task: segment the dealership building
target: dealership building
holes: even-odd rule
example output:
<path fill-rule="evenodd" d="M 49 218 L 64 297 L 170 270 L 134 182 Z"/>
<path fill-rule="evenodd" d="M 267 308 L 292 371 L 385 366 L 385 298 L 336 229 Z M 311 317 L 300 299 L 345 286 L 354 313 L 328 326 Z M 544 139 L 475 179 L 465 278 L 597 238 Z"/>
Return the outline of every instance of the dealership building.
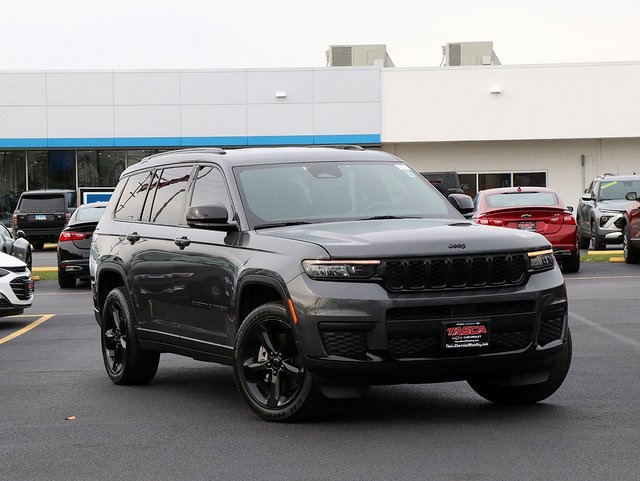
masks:
<path fill-rule="evenodd" d="M 483 188 L 514 185 L 541 185 L 556 188 L 567 204 L 576 206 L 579 196 L 593 177 L 603 173 L 640 173 L 640 62 L 546 65 L 501 65 L 484 55 L 462 57 L 462 62 L 435 67 L 397 68 L 386 57 L 333 63 L 323 68 L 184 70 L 48 71 L 0 71 L 0 212 L 12 213 L 18 195 L 25 190 L 49 188 L 113 188 L 123 169 L 150 154 L 171 149 L 202 146 L 231 147 L 354 144 L 395 153 L 419 171 L 457 171 L 471 196 Z"/>

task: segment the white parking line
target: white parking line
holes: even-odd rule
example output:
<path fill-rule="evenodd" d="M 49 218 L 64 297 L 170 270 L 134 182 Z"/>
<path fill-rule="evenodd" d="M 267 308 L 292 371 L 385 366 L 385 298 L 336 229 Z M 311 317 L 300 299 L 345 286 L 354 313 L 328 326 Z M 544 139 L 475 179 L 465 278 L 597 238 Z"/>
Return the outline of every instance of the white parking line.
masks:
<path fill-rule="evenodd" d="M 37 319 L 23 328 L 3 338 L 0 338 L 0 345 L 18 337 L 34 328 L 43 323 L 54 316 L 56 314 L 46 314 L 42 315 L 39 315 Z M 10 316 L 14 318 L 31 317 L 37 317 L 34 315 L 20 315 L 16 316 Z"/>
<path fill-rule="evenodd" d="M 569 318 L 582 323 L 586 324 L 603 333 L 617 340 L 621 341 L 634 347 L 640 349 L 640 342 L 634 340 L 619 334 L 597 323 L 572 312 L 569 312 Z"/>

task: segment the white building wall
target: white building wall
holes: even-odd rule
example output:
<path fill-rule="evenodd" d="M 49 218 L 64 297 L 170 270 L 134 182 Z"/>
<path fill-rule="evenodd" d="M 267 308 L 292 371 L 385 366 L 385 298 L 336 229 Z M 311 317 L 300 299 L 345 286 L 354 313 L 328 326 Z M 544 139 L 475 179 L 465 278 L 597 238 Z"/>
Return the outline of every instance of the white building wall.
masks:
<path fill-rule="evenodd" d="M 379 68 L 361 67 L 344 69 L 273 69 L 198 71 L 94 71 L 0 72 L 0 148 L 45 148 L 162 146 L 223 145 L 260 145 L 334 143 L 379 143 L 381 123 Z"/>
<path fill-rule="evenodd" d="M 640 83 L 640 63 L 626 63 L 622 64 L 591 64 L 535 66 L 498 66 L 397 69 L 384 69 L 381 74 L 382 84 L 382 141 L 386 143 L 430 141 L 450 141 L 599 138 L 640 136 L 640 97 L 637 93 L 637 87 Z"/>
<path fill-rule="evenodd" d="M 618 173 L 640 173 L 640 139 L 634 139 L 582 139 L 560 140 L 510 141 L 410 143 L 383 144 L 383 150 L 391 152 L 406 161 L 419 171 L 442 171 L 453 170 L 463 173 L 490 172 L 517 172 L 546 171 L 548 186 L 557 190 L 566 203 L 575 207 L 581 194 L 594 177 L 605 172 Z M 585 162 L 583 167 L 582 160 L 583 154 Z"/>

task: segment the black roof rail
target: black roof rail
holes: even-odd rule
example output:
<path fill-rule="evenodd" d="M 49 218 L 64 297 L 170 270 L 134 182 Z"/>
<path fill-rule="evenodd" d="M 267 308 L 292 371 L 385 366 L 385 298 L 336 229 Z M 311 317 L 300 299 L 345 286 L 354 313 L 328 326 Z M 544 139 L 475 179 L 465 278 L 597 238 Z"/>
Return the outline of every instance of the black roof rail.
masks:
<path fill-rule="evenodd" d="M 361 146 L 360 145 L 348 144 L 331 144 L 323 145 L 317 144 L 319 145 L 309 145 L 305 147 L 314 148 L 330 148 L 346 150 L 362 151 L 366 150 Z"/>

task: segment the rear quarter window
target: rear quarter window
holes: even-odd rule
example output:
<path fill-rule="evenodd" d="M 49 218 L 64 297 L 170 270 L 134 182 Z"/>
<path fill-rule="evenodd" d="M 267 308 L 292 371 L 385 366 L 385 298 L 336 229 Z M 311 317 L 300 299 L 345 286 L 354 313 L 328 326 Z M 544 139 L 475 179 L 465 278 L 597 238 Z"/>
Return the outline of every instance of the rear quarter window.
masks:
<path fill-rule="evenodd" d="M 65 201 L 64 194 L 60 194 L 56 195 L 23 196 L 17 209 L 24 211 L 65 211 Z"/>

